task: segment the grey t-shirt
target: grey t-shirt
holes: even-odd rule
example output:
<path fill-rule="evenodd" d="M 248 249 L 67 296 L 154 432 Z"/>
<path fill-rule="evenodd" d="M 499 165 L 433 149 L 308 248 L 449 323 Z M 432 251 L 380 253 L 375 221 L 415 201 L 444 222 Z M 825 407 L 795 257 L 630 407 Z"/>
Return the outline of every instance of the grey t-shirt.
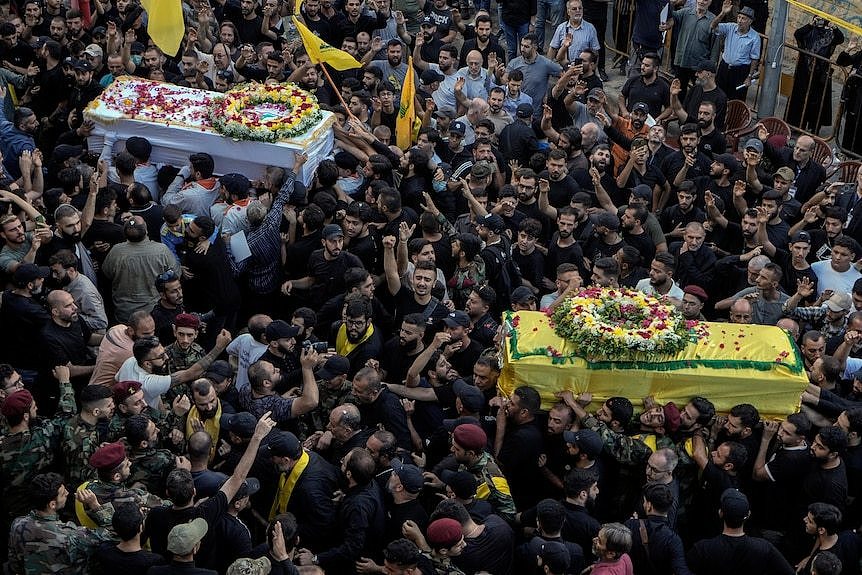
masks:
<path fill-rule="evenodd" d="M 783 292 L 779 292 L 778 300 L 772 301 L 767 301 L 760 297 L 751 302 L 752 308 L 752 323 L 762 325 L 774 325 L 784 316 L 783 309 L 784 303 L 788 300 L 790 296 Z M 757 287 L 749 287 L 738 292 L 731 297 L 734 301 L 749 294 L 758 292 Z"/>

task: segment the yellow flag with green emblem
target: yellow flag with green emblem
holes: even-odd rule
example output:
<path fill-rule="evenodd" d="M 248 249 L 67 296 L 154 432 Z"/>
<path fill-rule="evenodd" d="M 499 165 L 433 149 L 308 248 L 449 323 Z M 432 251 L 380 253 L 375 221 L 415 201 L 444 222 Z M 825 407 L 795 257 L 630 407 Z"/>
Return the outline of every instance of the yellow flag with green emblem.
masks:
<path fill-rule="evenodd" d="M 411 146 L 413 141 L 413 133 L 414 121 L 416 118 L 414 73 L 413 69 L 412 56 L 408 58 L 407 73 L 403 84 L 401 88 L 401 95 L 400 104 L 396 121 L 396 145 L 404 151 Z"/>
<path fill-rule="evenodd" d="M 316 35 L 294 16 L 292 16 L 293 21 L 302 39 L 303 43 L 310 58 L 313 63 L 326 63 L 336 70 L 345 70 L 361 67 L 361 64 L 352 56 L 346 52 L 331 46 Z"/>
<path fill-rule="evenodd" d="M 147 12 L 148 17 L 147 24 L 147 32 L 155 44 L 167 55 L 172 56 L 177 53 L 184 35 L 185 29 L 181 0 L 141 0 L 141 5 Z"/>

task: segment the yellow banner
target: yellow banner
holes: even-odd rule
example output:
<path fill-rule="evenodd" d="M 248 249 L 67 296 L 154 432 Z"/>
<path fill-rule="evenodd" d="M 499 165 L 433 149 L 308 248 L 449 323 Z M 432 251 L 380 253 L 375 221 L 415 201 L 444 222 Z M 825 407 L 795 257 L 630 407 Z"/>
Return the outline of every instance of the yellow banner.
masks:
<path fill-rule="evenodd" d="M 704 396 L 714 403 L 718 411 L 726 413 L 738 403 L 751 403 L 766 417 L 783 417 L 798 409 L 801 394 L 808 382 L 800 354 L 784 330 L 771 326 L 707 323 L 709 336 L 691 344 L 679 354 L 653 362 L 618 362 L 590 361 L 574 355 L 571 345 L 555 333 L 546 315 L 539 312 L 507 312 L 503 319 L 511 328 L 509 336 L 504 340 L 503 365 L 499 386 L 508 395 L 518 386 L 531 385 L 541 394 L 544 408 L 549 408 L 557 401 L 553 393 L 564 390 L 593 393 L 594 406 L 612 396 L 625 396 L 638 405 L 643 397 L 652 395 L 661 403 L 673 401 L 682 407 L 693 396 Z"/>
<path fill-rule="evenodd" d="M 326 63 L 336 70 L 345 70 L 361 67 L 361 64 L 352 56 L 346 52 L 331 46 L 316 35 L 294 16 L 292 16 L 293 21 L 296 26 L 308 54 L 312 62 L 317 63 Z"/>
<path fill-rule="evenodd" d="M 862 35 L 862 27 L 853 24 L 826 12 L 820 10 L 797 0 L 787 0 L 788 3 L 804 11 L 824 19 L 857 35 Z"/>
<path fill-rule="evenodd" d="M 142 0 L 141 5 L 148 13 L 147 32 L 155 44 L 168 56 L 173 56 L 177 54 L 185 31 L 181 0 Z"/>
<path fill-rule="evenodd" d="M 401 150 L 406 150 L 413 144 L 413 133 L 414 121 L 416 117 L 415 102 L 415 89 L 412 56 L 409 56 L 407 72 L 404 83 L 401 88 L 401 94 L 399 110 L 396 120 L 396 144 Z"/>

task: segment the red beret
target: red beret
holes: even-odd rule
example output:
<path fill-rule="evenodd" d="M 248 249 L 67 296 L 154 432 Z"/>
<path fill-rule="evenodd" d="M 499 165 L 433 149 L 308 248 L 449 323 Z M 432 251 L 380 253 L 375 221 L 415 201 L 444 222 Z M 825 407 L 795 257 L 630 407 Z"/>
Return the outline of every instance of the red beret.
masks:
<path fill-rule="evenodd" d="M 12 416 L 20 416 L 28 412 L 33 402 L 33 398 L 30 392 L 26 390 L 18 390 L 7 396 L 0 410 L 3 416 L 9 417 Z"/>
<path fill-rule="evenodd" d="M 673 433 L 679 428 L 681 421 L 680 409 L 672 402 L 668 402 L 663 408 L 665 423 L 664 422 L 665 433 Z"/>
<path fill-rule="evenodd" d="M 483 451 L 487 444 L 487 436 L 480 426 L 469 424 L 462 424 L 455 428 L 453 435 L 454 441 L 466 450 L 470 451 L 479 452 Z"/>
<path fill-rule="evenodd" d="M 97 469 L 111 470 L 119 466 L 126 458 L 126 453 L 125 448 L 122 442 L 117 442 L 104 445 L 100 447 L 90 456 L 89 461 L 90 465 Z"/>
<path fill-rule="evenodd" d="M 430 523 L 427 529 L 426 538 L 429 544 L 436 548 L 452 547 L 460 541 L 463 535 L 461 525 L 456 520 L 448 518 L 441 518 Z"/>
<path fill-rule="evenodd" d="M 112 390 L 114 402 L 117 405 L 124 402 L 128 398 L 141 390 L 142 386 L 140 382 L 127 380 L 116 383 L 112 386 Z"/>
<path fill-rule="evenodd" d="M 708 295 L 702 287 L 692 284 L 685 287 L 683 291 L 698 298 L 702 302 L 706 302 L 708 299 Z"/>
<path fill-rule="evenodd" d="M 173 323 L 175 327 L 182 328 L 188 328 L 196 330 L 199 330 L 201 322 L 197 316 L 190 314 L 183 313 L 176 316 Z"/>

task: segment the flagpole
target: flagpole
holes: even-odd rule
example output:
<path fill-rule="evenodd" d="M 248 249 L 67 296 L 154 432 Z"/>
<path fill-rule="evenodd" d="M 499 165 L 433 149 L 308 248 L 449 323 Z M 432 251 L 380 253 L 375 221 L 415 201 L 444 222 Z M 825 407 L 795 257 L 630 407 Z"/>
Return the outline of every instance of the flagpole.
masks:
<path fill-rule="evenodd" d="M 325 64 L 322 62 L 318 62 L 319 67 L 320 66 L 329 82 L 343 107 L 344 107 L 349 118 L 359 120 L 352 113 L 348 105 L 343 99 L 340 89 L 336 85 L 330 75 Z"/>

